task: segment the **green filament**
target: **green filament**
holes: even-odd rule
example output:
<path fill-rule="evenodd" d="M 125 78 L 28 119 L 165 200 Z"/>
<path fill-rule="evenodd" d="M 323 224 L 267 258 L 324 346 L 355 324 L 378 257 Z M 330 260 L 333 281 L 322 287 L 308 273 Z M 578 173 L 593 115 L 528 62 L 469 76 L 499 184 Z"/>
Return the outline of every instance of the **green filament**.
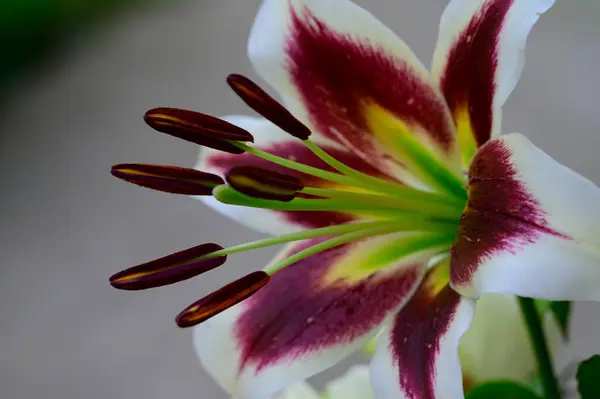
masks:
<path fill-rule="evenodd" d="M 327 164 L 341 173 L 350 177 L 353 178 L 360 187 L 402 196 L 417 193 L 423 193 L 423 191 L 406 186 L 369 175 L 356 170 L 344 164 L 328 154 L 314 143 L 307 139 L 302 142 L 318 157 Z"/>
<path fill-rule="evenodd" d="M 398 225 L 399 221 L 394 220 L 392 221 L 378 221 L 351 223 L 337 225 L 313 229 L 277 236 L 242 244 L 216 251 L 201 257 L 201 259 L 205 259 L 228 255 L 285 243 L 320 237 L 331 236 L 358 231 L 378 227 L 389 227 L 394 225 Z"/>
<path fill-rule="evenodd" d="M 463 210 L 464 205 L 457 203 L 440 201 L 439 194 L 422 192 L 409 193 L 405 196 L 393 196 L 374 194 L 357 193 L 346 191 L 306 187 L 300 191 L 303 193 L 325 197 L 332 199 L 343 200 L 347 200 L 358 203 L 362 203 L 402 210 L 426 214 L 432 216 L 447 219 L 458 220 Z"/>
<path fill-rule="evenodd" d="M 383 226 L 344 234 L 311 246 L 292 255 L 275 264 L 268 267 L 265 271 L 270 275 L 290 265 L 308 257 L 334 247 L 358 240 L 383 234 L 392 233 L 396 231 L 396 228 L 391 226 Z"/>
<path fill-rule="evenodd" d="M 375 206 L 371 204 L 339 199 L 314 199 L 296 198 L 289 202 L 254 198 L 241 193 L 226 185 L 221 185 L 213 189 L 213 195 L 218 201 L 226 204 L 265 209 L 289 211 L 340 211 L 344 212 L 357 211 L 368 214 L 373 215 L 385 216 L 389 218 L 397 214 L 398 210 L 394 208 L 388 207 Z"/>
<path fill-rule="evenodd" d="M 317 168 L 283 158 L 258 149 L 252 147 L 240 142 L 234 141 L 229 141 L 230 143 L 247 152 L 260 158 L 264 159 L 281 166 L 326 180 L 345 185 L 356 186 L 356 181 L 353 179 L 347 176 L 322 170 Z"/>

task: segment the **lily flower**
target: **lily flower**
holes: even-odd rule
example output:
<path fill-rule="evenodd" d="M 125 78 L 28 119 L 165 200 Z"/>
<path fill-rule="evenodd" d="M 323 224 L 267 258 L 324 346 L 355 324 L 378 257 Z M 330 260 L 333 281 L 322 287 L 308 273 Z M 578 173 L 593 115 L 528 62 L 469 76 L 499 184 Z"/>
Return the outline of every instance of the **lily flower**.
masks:
<path fill-rule="evenodd" d="M 225 249 L 209 243 L 121 272 L 110 280 L 116 288 L 146 289 L 190 278 L 222 264 L 228 255 L 271 245 L 288 243 L 264 271 L 255 271 L 189 306 L 176 319 L 181 327 L 195 326 L 195 345 L 204 366 L 213 377 L 236 396 L 251 399 L 266 398 L 339 362 L 379 334 L 377 349 L 370 365 L 371 383 L 377 398 L 462 398 L 464 393 L 458 350 L 460 340 L 471 324 L 477 298 L 493 292 L 554 300 L 600 300 L 600 189 L 587 179 L 553 160 L 519 133 L 500 135 L 501 108 L 521 76 L 526 38 L 539 16 L 550 8 L 555 0 L 451 0 L 443 14 L 431 71 L 427 70 L 405 43 L 369 13 L 348 0 L 264 0 L 247 44 L 250 59 L 259 75 L 281 94 L 281 104 L 244 76 L 231 75 L 227 82 L 242 99 L 263 117 L 232 116 L 219 119 L 190 111 L 159 108 L 146 113 L 146 122 L 159 131 L 211 148 L 200 153 L 197 176 L 186 170 L 144 165 L 114 167 L 114 175 L 140 185 L 188 195 L 194 189 L 204 202 L 241 223 L 274 237 Z"/>

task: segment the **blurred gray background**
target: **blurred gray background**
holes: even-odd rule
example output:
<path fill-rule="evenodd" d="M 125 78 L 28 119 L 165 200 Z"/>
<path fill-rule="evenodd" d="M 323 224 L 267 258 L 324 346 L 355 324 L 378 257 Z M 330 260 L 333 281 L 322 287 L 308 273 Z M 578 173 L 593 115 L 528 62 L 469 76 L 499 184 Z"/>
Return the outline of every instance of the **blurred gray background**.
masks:
<path fill-rule="evenodd" d="M 190 331 L 178 330 L 172 319 L 183 307 L 233 278 L 262 266 L 274 252 L 267 250 L 231 258 L 225 266 L 197 279 L 162 289 L 136 293 L 115 291 L 108 285 L 108 277 L 118 270 L 207 241 L 228 245 L 261 237 L 212 212 L 199 202 L 128 185 L 109 176 L 110 165 L 121 162 L 147 162 L 192 166 L 198 148 L 152 131 L 140 119 L 146 109 L 163 105 L 199 110 L 216 115 L 249 112 L 223 82 L 231 71 L 254 76 L 245 53 L 246 39 L 260 0 L 179 1 L 167 4 L 138 4 L 87 34 L 72 38 L 55 58 L 16 83 L 0 113 L 2 199 L 0 303 L 0 397 L 6 399 L 125 398 L 129 399 L 198 398 L 226 398 L 196 362 L 190 341 Z M 522 132 L 554 157 L 600 184 L 600 125 L 598 121 L 600 84 L 600 6 L 593 0 L 559 0 L 533 31 L 528 44 L 526 69 L 520 84 L 505 107 L 503 130 Z M 430 60 L 445 0 L 359 0 L 406 40 L 427 64 Z M 577 351 L 600 351 L 600 309 L 591 303 L 577 305 L 573 338 Z"/>

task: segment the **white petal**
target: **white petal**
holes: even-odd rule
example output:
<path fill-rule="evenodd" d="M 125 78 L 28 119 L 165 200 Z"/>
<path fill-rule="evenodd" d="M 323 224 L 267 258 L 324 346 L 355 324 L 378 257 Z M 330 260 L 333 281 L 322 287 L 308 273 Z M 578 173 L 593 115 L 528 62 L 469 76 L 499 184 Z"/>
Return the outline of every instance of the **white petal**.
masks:
<path fill-rule="evenodd" d="M 371 363 L 371 380 L 377 399 L 459 399 L 464 397 L 461 369 L 458 352 L 460 338 L 468 328 L 472 318 L 475 304 L 473 300 L 461 297 L 447 285 L 436 292 L 430 289 L 437 286 L 439 282 L 431 282 L 427 279 L 412 299 L 396 316 L 392 323 L 386 327 L 380 336 L 377 349 Z"/>
<path fill-rule="evenodd" d="M 396 34 L 365 10 L 348 0 L 292 0 L 288 1 L 272 0 L 264 0 L 255 20 L 248 43 L 248 53 L 251 61 L 257 72 L 273 87 L 281 94 L 285 102 L 289 107 L 306 121 L 310 120 L 302 103 L 298 96 L 298 90 L 291 81 L 286 51 L 291 35 L 291 10 L 300 15 L 307 10 L 318 19 L 326 22 L 328 27 L 349 37 L 367 38 L 369 44 L 380 48 L 386 52 L 402 58 L 419 74 L 423 76 L 429 76 L 426 68 L 403 41 Z"/>
<path fill-rule="evenodd" d="M 301 381 L 281 391 L 274 396 L 273 399 L 320 399 L 319 393 L 307 383 L 303 381 Z"/>
<path fill-rule="evenodd" d="M 459 155 L 452 118 L 441 94 L 426 69 L 402 40 L 369 13 L 348 0 L 293 0 L 289 1 L 265 0 L 258 14 L 251 33 L 248 46 L 249 56 L 258 73 L 280 93 L 287 107 L 310 127 L 314 133 L 335 141 L 382 169 L 412 184 L 425 184 L 435 189 L 443 189 L 444 178 L 434 173 L 459 173 Z M 422 153 L 427 154 L 429 162 L 422 161 Z M 418 156 L 406 148 L 417 148 Z M 439 163 L 435 168 L 428 168 L 431 163 Z"/>
<path fill-rule="evenodd" d="M 354 365 L 342 376 L 328 383 L 325 388 L 326 396 L 327 399 L 375 399 L 375 396 L 371 386 L 369 374 L 369 368 L 365 365 Z"/>
<path fill-rule="evenodd" d="M 434 55 L 432 70 L 447 100 L 458 127 L 460 141 L 467 164 L 477 147 L 499 133 L 501 116 L 500 109 L 515 87 L 523 69 L 525 44 L 529 33 L 541 14 L 550 8 L 556 0 L 451 0 L 441 18 L 438 41 Z"/>
<path fill-rule="evenodd" d="M 224 312 L 195 327 L 195 347 L 201 362 L 211 376 L 232 393 L 243 399 L 264 399 L 289 386 L 330 367 L 366 344 L 411 296 L 423 277 L 426 263 L 431 254 L 440 250 L 417 244 L 421 235 L 394 233 L 336 247 L 301 260 L 273 274 L 269 283 L 253 296 Z M 289 256 L 322 240 L 291 244 L 278 258 Z M 364 264 L 376 265 L 377 271 L 364 269 Z"/>
<path fill-rule="evenodd" d="M 200 200 L 217 211 L 246 226 L 264 233 L 276 235 L 300 230 L 281 221 L 281 216 L 273 218 L 273 213 L 268 210 L 247 208 L 223 204 L 219 202 L 214 198 L 210 196 L 199 196 L 193 197 Z M 265 144 L 271 142 L 291 141 L 290 137 L 276 126 L 262 118 L 240 115 L 229 115 L 221 118 L 227 121 L 243 128 L 252 133 L 257 144 Z M 198 161 L 195 166 L 195 169 L 223 176 L 225 170 L 210 162 L 213 157 L 223 158 L 230 158 L 232 163 L 240 158 L 234 154 L 228 154 L 208 148 L 202 148 L 199 155 Z"/>
<path fill-rule="evenodd" d="M 451 283 L 461 294 L 473 297 L 492 292 L 505 293 L 556 300 L 600 300 L 600 189 L 590 181 L 549 157 L 521 135 L 510 134 L 489 142 L 480 149 L 474 159 L 469 172 L 469 201 L 461 221 L 458 237 L 453 249 Z"/>
<path fill-rule="evenodd" d="M 236 340 L 234 332 L 231 326 L 239 316 L 242 310 L 238 305 L 225 311 L 194 328 L 193 333 L 193 342 L 196 353 L 203 367 L 208 373 L 221 387 L 225 391 L 231 394 L 236 394 L 237 375 L 240 365 L 239 358 L 236 354 Z"/>

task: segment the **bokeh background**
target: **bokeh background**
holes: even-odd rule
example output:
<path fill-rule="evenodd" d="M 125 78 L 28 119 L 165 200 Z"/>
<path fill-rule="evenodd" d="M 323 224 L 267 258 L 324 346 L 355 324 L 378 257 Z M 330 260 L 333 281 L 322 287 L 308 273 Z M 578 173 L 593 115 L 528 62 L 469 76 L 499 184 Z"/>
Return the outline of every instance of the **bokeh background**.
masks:
<path fill-rule="evenodd" d="M 223 82 L 228 73 L 237 72 L 255 77 L 245 54 L 246 38 L 260 0 L 132 1 L 19 0 L 0 4 L 0 166 L 1 173 L 0 280 L 0 397 L 8 399 L 123 398 L 131 399 L 196 398 L 226 398 L 200 367 L 192 351 L 190 332 L 177 329 L 172 319 L 183 307 L 229 280 L 264 265 L 275 250 L 266 250 L 230 258 L 226 266 L 194 280 L 157 290 L 135 293 L 117 291 L 108 286 L 107 278 L 117 270 L 207 241 L 229 245 L 261 237 L 190 199 L 154 192 L 120 182 L 108 174 L 111 164 L 130 161 L 193 166 L 198 148 L 154 132 L 140 119 L 146 109 L 162 105 L 194 109 L 217 115 L 249 112 Z M 524 77 L 504 109 L 504 131 L 520 131 L 557 159 L 600 184 L 600 124 L 599 120 L 600 66 L 600 4 L 591 0 L 559 0 L 533 31 L 528 44 L 527 61 Z M 401 35 L 428 64 L 445 0 L 365 0 L 360 2 Z M 600 308 L 592 304 L 577 304 L 572 335 L 576 354 L 600 351 Z M 342 365 L 328 375 L 341 373 Z"/>

